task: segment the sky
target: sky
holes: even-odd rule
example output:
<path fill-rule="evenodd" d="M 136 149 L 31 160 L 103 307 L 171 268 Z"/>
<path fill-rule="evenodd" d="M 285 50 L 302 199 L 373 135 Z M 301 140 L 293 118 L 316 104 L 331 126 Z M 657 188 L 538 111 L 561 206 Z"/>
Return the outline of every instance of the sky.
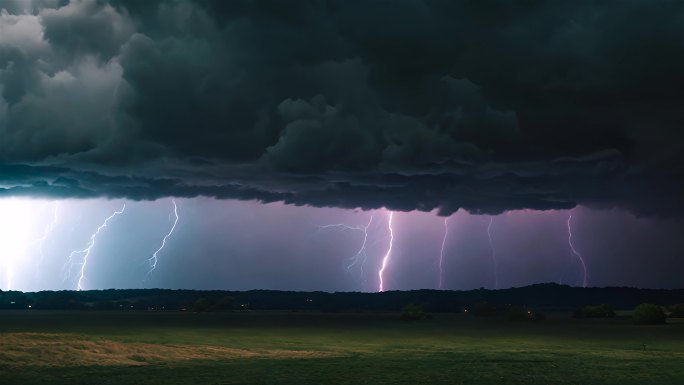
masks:
<path fill-rule="evenodd" d="M 0 279 L 2 290 L 89 289 L 140 287 L 362 291 L 429 288 L 455 289 L 512 287 L 545 281 L 594 286 L 683 287 L 684 281 L 674 273 L 684 265 L 684 109 L 684 2 L 639 0 L 618 2 L 496 1 L 250 1 L 4 0 L 0 4 Z"/>

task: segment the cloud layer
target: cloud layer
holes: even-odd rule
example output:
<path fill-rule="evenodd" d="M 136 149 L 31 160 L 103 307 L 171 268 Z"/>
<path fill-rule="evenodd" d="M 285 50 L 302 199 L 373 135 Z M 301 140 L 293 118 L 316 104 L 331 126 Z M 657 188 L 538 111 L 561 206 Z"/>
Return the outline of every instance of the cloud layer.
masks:
<path fill-rule="evenodd" d="M 473 212 L 494 213 L 516 208 L 549 209 L 582 205 L 628 209 L 639 214 L 679 216 L 684 214 L 684 80 L 684 1 L 565 2 L 393 1 L 194 1 L 13 1 L 2 2 L 0 27 L 0 194 L 63 197 L 122 197 L 134 199 L 201 195 L 322 206 L 434 210 L 447 214 L 463 207 Z"/>

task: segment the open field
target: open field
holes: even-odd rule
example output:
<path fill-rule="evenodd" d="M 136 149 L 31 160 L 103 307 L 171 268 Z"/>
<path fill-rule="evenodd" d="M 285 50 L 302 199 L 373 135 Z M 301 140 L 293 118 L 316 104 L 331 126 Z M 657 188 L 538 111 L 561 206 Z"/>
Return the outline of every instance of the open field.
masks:
<path fill-rule="evenodd" d="M 607 320 L 573 320 L 566 314 L 553 314 L 543 322 L 514 322 L 499 318 L 479 318 L 458 314 L 436 314 L 434 319 L 417 322 L 399 320 L 396 313 L 328 314 L 324 313 L 274 312 L 220 313 L 57 311 L 2 311 L 0 315 L 0 384 L 91 384 L 365 384 L 671 384 L 684 383 L 684 323 L 671 321 L 667 326 L 635 326 L 626 317 Z"/>

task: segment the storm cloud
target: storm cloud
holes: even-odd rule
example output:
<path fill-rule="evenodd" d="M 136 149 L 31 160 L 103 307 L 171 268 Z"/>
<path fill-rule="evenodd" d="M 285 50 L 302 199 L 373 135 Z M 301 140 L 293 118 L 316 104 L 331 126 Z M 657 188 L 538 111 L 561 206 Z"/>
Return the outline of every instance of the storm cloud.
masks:
<path fill-rule="evenodd" d="M 561 209 L 582 206 L 627 209 L 639 215 L 684 215 L 684 37 L 684 1 L 489 1 L 192 1 L 15 1 L 0 2 L 0 196 L 103 197 L 145 200 L 169 196 L 205 196 L 318 206 L 434 210 L 446 215 L 463 208 L 476 213 L 495 213 L 518 208 Z"/>

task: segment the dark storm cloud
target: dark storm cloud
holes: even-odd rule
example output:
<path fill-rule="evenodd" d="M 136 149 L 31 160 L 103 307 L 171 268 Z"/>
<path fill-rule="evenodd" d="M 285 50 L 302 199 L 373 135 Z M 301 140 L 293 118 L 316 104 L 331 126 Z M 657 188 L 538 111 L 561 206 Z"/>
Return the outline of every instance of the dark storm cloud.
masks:
<path fill-rule="evenodd" d="M 154 199 L 163 196 L 207 196 L 344 207 L 440 210 L 444 215 L 463 207 L 475 212 L 493 213 L 516 208 L 552 209 L 583 205 L 626 208 L 642 214 L 681 215 L 684 190 L 684 76 L 684 1 L 565 2 L 395 1 L 173 1 L 120 1 L 61 1 L 4 2 L 0 22 L 0 179 L 3 195 L 96 196 Z"/>

